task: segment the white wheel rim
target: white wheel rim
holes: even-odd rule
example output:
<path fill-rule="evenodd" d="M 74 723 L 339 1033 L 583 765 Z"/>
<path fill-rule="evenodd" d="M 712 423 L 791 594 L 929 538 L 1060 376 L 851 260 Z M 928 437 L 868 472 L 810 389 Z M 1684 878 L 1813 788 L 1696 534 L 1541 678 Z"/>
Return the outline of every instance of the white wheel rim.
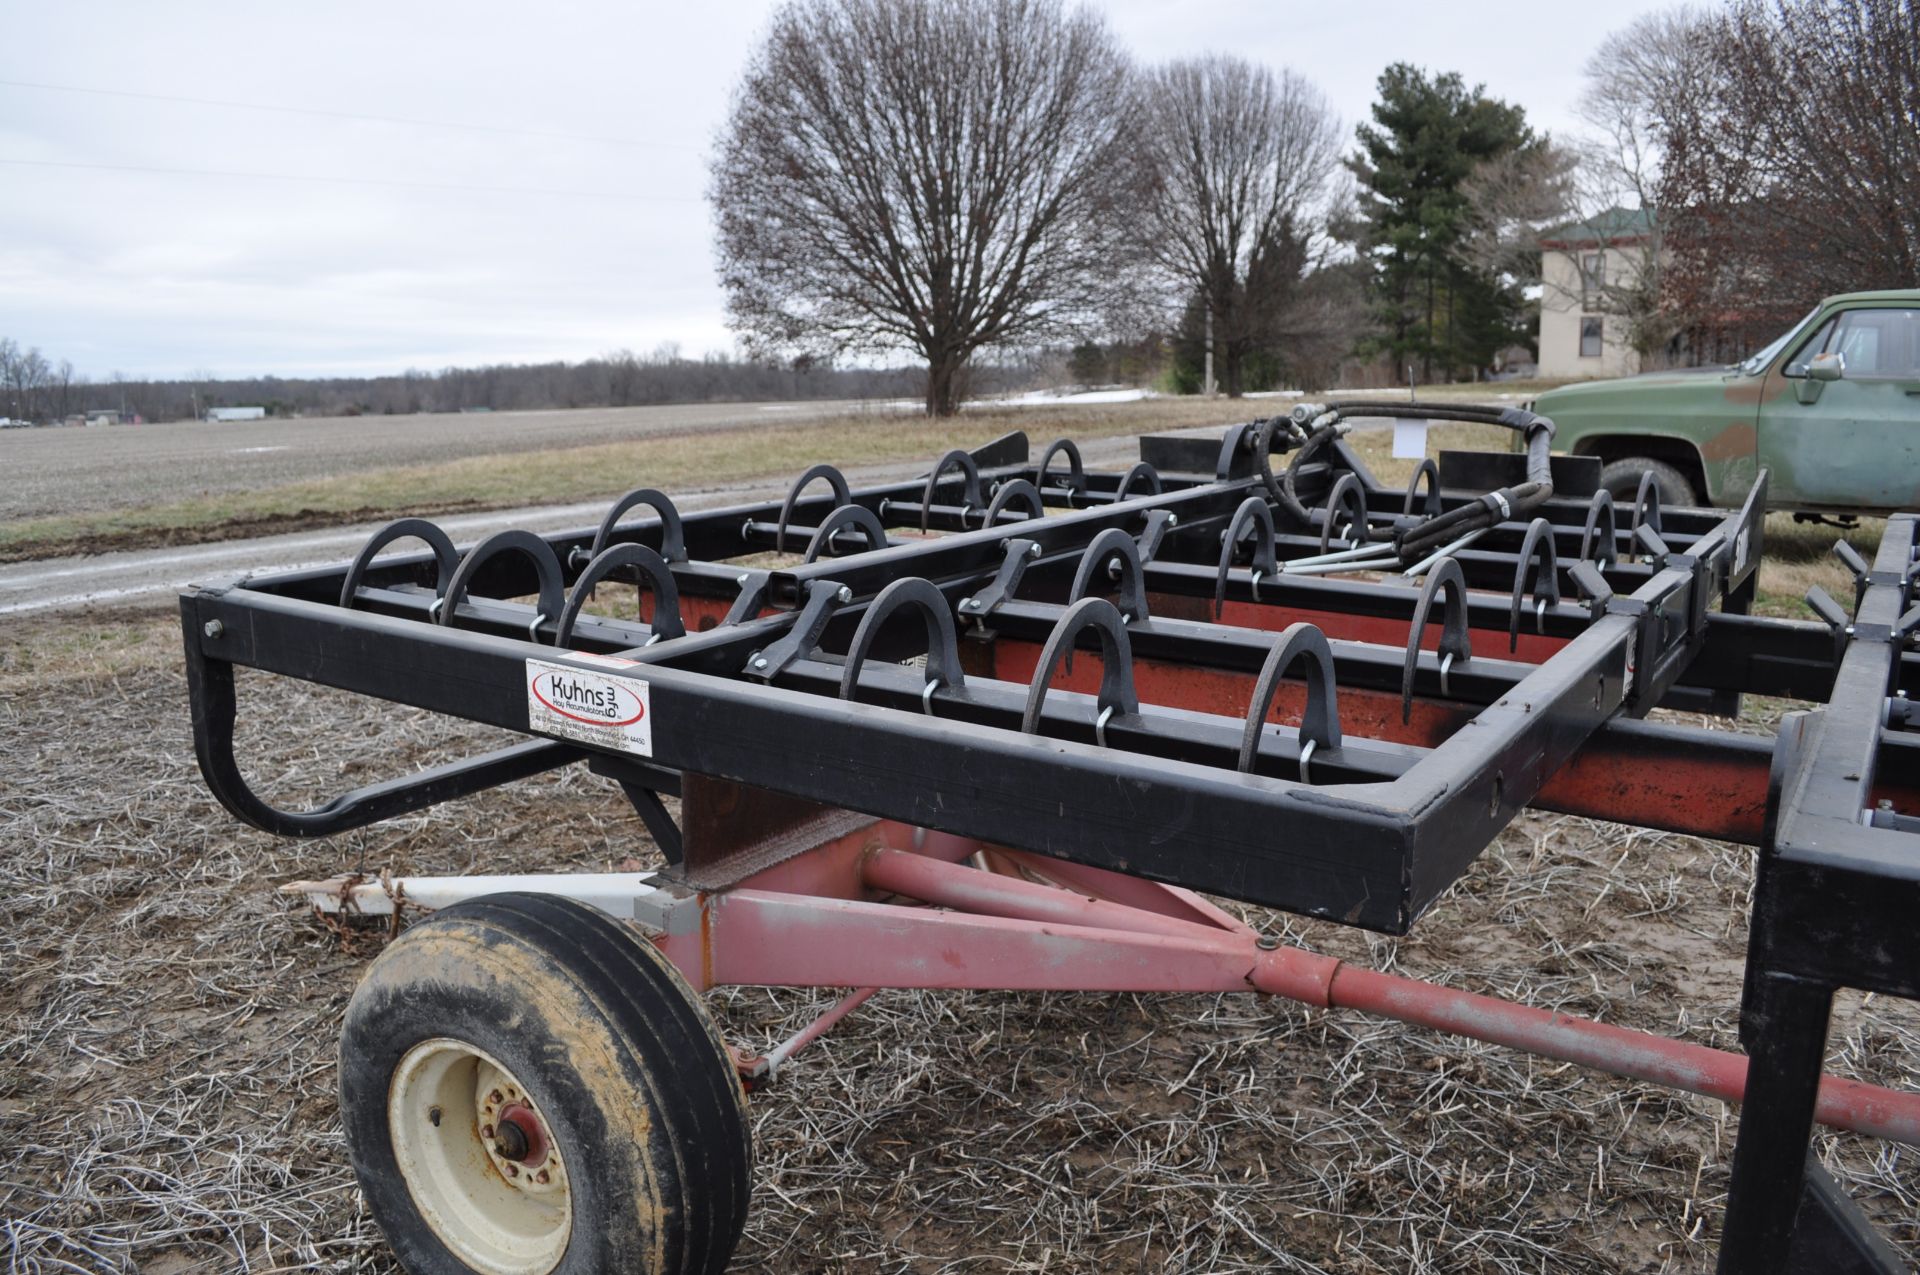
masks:
<path fill-rule="evenodd" d="M 536 1105 L 517 1078 L 482 1049 L 451 1038 L 434 1038 L 410 1048 L 394 1072 L 389 1091 L 388 1120 L 396 1161 L 416 1208 L 442 1243 L 466 1264 L 484 1275 L 546 1275 L 556 1267 L 568 1247 L 572 1220 L 570 1187 L 560 1151 Z M 529 1128 L 536 1134 L 518 1159 L 508 1157 L 500 1142 Z"/>

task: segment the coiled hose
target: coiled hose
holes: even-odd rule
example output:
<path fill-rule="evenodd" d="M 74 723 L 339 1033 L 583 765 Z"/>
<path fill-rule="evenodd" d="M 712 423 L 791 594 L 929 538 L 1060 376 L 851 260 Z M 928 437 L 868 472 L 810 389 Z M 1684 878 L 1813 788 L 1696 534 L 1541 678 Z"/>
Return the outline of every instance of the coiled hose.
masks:
<path fill-rule="evenodd" d="M 1390 533 L 1395 553 L 1403 564 L 1417 561 L 1460 536 L 1504 521 L 1528 517 L 1553 495 L 1549 453 L 1554 427 L 1550 419 L 1524 409 L 1354 401 L 1296 405 L 1291 417 L 1275 417 L 1263 422 L 1255 440 L 1256 462 L 1273 499 L 1304 525 L 1312 525 L 1312 515 L 1294 493 L 1298 471 L 1331 442 L 1348 432 L 1347 417 L 1442 420 L 1499 425 L 1522 433 L 1526 446 L 1526 481 L 1490 492 L 1472 502 L 1397 528 Z M 1277 441 L 1282 451 L 1294 449 L 1286 470 L 1274 473 L 1268 462 Z"/>

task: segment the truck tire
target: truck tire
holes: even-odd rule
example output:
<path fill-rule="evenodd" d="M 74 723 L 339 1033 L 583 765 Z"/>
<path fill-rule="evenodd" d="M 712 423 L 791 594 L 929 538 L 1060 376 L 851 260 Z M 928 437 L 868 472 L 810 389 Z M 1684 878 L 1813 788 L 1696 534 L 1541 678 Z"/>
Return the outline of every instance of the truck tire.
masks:
<path fill-rule="evenodd" d="M 413 1275 L 717 1275 L 726 1267 L 747 1215 L 750 1151 L 744 1096 L 737 1072 L 699 998 L 643 935 L 590 906 L 553 896 L 503 893 L 458 903 L 411 927 L 374 961 L 347 1008 L 340 1046 L 340 1101 L 349 1157 L 368 1205 L 402 1267 Z"/>
<path fill-rule="evenodd" d="M 1624 517 L 1631 517 L 1631 502 L 1636 498 L 1643 474 L 1652 474 L 1662 509 L 1678 507 L 1698 507 L 1702 499 L 1685 475 L 1671 464 L 1647 457 L 1631 456 L 1609 462 L 1603 467 L 1600 483 L 1624 509 Z"/>

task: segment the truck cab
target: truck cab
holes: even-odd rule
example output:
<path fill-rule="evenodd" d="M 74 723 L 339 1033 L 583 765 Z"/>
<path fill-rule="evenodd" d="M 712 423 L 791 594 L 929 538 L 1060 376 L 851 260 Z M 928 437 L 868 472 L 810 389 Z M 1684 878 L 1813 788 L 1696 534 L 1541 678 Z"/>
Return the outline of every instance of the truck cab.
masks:
<path fill-rule="evenodd" d="M 1556 422 L 1555 448 L 1603 460 L 1603 484 L 1619 498 L 1631 498 L 1644 475 L 1652 474 L 1663 503 L 1733 505 L 1744 499 L 1761 467 L 1770 470 L 1769 506 L 1793 510 L 1856 513 L 1890 512 L 1920 504 L 1920 289 L 1840 294 L 1827 298 L 1798 324 L 1741 363 L 1566 386 L 1540 395 L 1533 408 Z"/>

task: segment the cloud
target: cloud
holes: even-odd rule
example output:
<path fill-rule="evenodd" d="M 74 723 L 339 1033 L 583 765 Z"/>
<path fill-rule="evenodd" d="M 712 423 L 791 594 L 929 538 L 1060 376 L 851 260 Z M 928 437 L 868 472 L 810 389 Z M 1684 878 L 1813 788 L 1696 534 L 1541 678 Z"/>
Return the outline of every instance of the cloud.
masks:
<path fill-rule="evenodd" d="M 452 8 L 399 1 L 287 6 L 221 2 L 28 5 L 13 13 L 0 79 L 109 91 L 75 93 L 0 84 L 0 157 L 36 165 L 0 165 L 0 332 L 99 375 L 375 372 L 460 363 L 568 358 L 677 340 L 688 352 L 733 348 L 714 274 L 703 157 L 724 117 L 731 88 L 772 6 L 764 0 L 708 6 L 471 3 Z M 1396 57 L 1463 71 L 1557 128 L 1567 119 L 1583 53 L 1599 36 L 1588 10 L 1553 0 L 1517 17 L 1509 7 L 1400 5 L 1278 11 L 1270 3 L 1163 4 L 1132 0 L 1106 7 L 1120 36 L 1145 57 L 1225 48 L 1306 71 L 1354 123 L 1365 113 L 1379 69 Z M 114 93 L 250 103 L 289 109 L 251 109 Z"/>

